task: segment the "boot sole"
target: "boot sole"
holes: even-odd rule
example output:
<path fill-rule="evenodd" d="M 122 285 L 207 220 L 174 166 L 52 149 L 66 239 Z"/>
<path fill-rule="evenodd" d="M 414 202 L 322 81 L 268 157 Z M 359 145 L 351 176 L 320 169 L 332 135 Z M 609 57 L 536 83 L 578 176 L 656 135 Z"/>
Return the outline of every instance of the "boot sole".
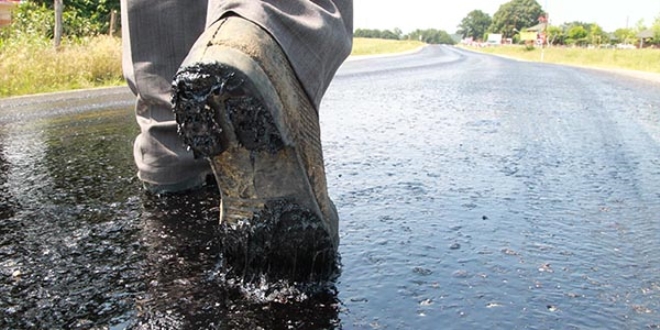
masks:
<path fill-rule="evenodd" d="M 284 106 L 269 79 L 257 63 L 242 53 L 229 48 L 213 47 L 212 58 L 219 62 L 187 66 L 178 72 L 174 80 L 174 110 L 180 136 L 196 155 L 209 158 L 221 191 L 221 236 L 224 260 L 234 273 L 248 279 L 263 276 L 273 279 L 316 280 L 331 277 L 337 265 L 337 258 L 333 241 L 320 216 L 320 211 L 291 133 L 281 110 Z"/>

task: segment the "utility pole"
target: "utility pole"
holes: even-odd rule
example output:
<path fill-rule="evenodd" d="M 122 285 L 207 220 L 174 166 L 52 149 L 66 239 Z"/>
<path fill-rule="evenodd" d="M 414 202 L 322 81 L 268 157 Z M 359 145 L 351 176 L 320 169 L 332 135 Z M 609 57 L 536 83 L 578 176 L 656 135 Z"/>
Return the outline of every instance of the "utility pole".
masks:
<path fill-rule="evenodd" d="M 113 36 L 116 29 L 117 22 L 117 18 L 118 14 L 116 10 L 112 10 L 110 16 L 110 23 L 108 35 Z"/>
<path fill-rule="evenodd" d="M 548 38 L 547 36 L 548 30 L 548 26 L 549 22 L 548 15 L 550 15 L 546 12 L 545 14 L 540 16 L 539 19 L 539 24 L 543 24 L 543 26 L 539 33 L 540 37 L 541 49 L 541 62 L 545 61 L 544 60 L 544 53 L 546 46 Z"/>
<path fill-rule="evenodd" d="M 544 52 L 546 44 L 547 44 L 549 48 L 548 39 L 548 28 L 550 23 L 549 16 L 549 12 L 550 11 L 546 11 L 543 20 L 545 24 L 543 28 L 542 38 L 541 53 L 541 62 L 545 61 L 544 60 Z M 548 0 L 545 0 L 545 6 L 546 10 L 548 10 Z"/>
<path fill-rule="evenodd" d="M 59 48 L 61 41 L 63 27 L 62 26 L 63 3 L 63 0 L 54 0 L 55 21 L 54 34 L 54 46 L 56 49 Z"/>

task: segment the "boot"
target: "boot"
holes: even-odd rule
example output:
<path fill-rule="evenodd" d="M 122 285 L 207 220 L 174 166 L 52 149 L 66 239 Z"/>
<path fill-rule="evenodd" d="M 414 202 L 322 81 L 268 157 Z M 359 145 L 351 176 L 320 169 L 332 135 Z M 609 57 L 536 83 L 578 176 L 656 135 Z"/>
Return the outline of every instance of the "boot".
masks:
<path fill-rule="evenodd" d="M 253 23 L 238 17 L 229 17 L 216 22 L 201 35 L 180 68 L 173 81 L 173 105 L 180 136 L 196 155 L 209 159 L 221 192 L 220 221 L 224 260 L 228 268 L 247 279 L 263 276 L 273 279 L 291 279 L 295 280 L 326 279 L 332 276 L 337 268 L 338 218 L 336 210 L 328 195 L 321 146 L 318 114 L 298 80 L 282 49 L 268 33 Z"/>

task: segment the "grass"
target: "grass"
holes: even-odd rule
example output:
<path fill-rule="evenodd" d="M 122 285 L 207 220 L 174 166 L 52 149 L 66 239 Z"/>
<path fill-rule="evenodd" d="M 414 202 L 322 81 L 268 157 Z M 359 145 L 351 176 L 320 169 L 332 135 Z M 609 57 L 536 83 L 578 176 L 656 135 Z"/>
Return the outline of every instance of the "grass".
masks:
<path fill-rule="evenodd" d="M 64 41 L 59 49 L 55 50 L 50 40 L 44 39 L 34 39 L 22 40 L 10 39 L 0 44 L 0 97 L 4 97 L 67 90 L 116 85 L 123 84 L 121 65 L 121 39 L 105 36 L 99 36 L 75 41 Z"/>
<path fill-rule="evenodd" d="M 0 40 L 0 98 L 31 94 L 107 86 L 117 86 L 125 84 L 122 76 L 121 61 L 121 39 L 107 36 L 99 36 L 73 41 L 63 41 L 62 45 L 57 51 L 53 48 L 51 40 L 35 38 L 31 38 Z M 416 41 L 404 41 L 356 38 L 354 44 L 352 55 L 367 55 L 402 52 L 420 47 L 423 43 Z"/>
<path fill-rule="evenodd" d="M 382 39 L 360 38 L 354 38 L 353 43 L 352 56 L 361 55 L 372 55 L 394 53 L 409 51 L 420 47 L 424 45 L 422 42 L 409 40 L 390 40 Z"/>
<path fill-rule="evenodd" d="M 660 73 L 660 50 L 656 49 L 633 49 L 629 50 L 619 49 L 592 49 L 561 47 L 552 47 L 544 49 L 544 62 L 562 64 L 596 67 L 614 69 L 625 69 L 656 73 Z M 532 50 L 528 50 L 523 46 L 501 46 L 497 47 L 473 48 L 465 48 L 480 52 L 492 54 L 503 55 L 530 61 L 540 61 L 541 57 L 541 49 L 537 47 Z"/>

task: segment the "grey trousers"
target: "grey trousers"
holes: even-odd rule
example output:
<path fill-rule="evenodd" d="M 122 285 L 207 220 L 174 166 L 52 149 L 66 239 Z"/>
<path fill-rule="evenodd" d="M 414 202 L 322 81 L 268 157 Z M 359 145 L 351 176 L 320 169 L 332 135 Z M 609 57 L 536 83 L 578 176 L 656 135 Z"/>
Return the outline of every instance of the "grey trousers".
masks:
<path fill-rule="evenodd" d="M 253 22 L 268 31 L 281 46 L 312 103 L 318 108 L 322 98 L 337 70 L 352 48 L 353 0 L 121 0 L 124 75 L 131 89 L 136 95 L 136 117 L 141 131 L 134 144 L 134 156 L 138 171 L 138 177 L 146 183 L 158 185 L 169 185 L 187 181 L 210 173 L 210 167 L 204 159 L 195 159 L 178 138 L 176 132 L 176 125 L 171 108 L 171 80 L 190 48 L 205 28 L 228 13 L 233 13 Z"/>

